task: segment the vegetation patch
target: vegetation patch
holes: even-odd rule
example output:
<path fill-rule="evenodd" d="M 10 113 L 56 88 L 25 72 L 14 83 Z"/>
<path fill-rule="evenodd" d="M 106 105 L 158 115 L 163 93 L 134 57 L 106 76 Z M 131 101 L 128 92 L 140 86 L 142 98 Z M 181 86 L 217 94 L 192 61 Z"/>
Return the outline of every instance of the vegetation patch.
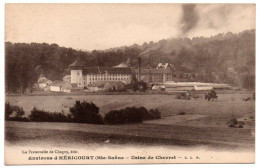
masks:
<path fill-rule="evenodd" d="M 29 120 L 25 117 L 24 116 L 25 112 L 24 112 L 23 108 L 22 108 L 18 106 L 14 106 L 10 105 L 7 101 L 7 103 L 5 103 L 5 120 L 14 121 L 23 121 L 25 122 Z"/>
<path fill-rule="evenodd" d="M 29 116 L 29 120 L 35 122 L 70 122 L 71 120 L 71 119 L 70 115 L 66 115 L 62 113 L 53 112 L 49 112 L 44 110 L 38 109 L 35 107 L 34 107 Z"/>
<path fill-rule="evenodd" d="M 239 121 L 235 118 L 230 119 L 227 123 L 227 125 L 230 127 L 243 128 L 243 127 L 245 123 L 243 121 Z"/>
<path fill-rule="evenodd" d="M 144 120 L 160 119 L 161 117 L 161 113 L 156 109 L 152 109 L 148 111 L 146 108 L 142 107 L 137 108 L 135 107 L 126 107 L 128 108 L 117 110 L 112 110 L 107 113 L 106 114 L 104 118 L 105 123 L 110 124 L 115 124 L 132 123 L 141 122 Z"/>
<path fill-rule="evenodd" d="M 90 102 L 83 100 L 85 101 L 76 101 L 73 107 L 70 108 L 71 117 L 73 122 L 80 123 L 98 124 L 103 124 L 103 119 L 101 115 L 99 113 L 99 107 L 97 107 L 94 103 Z"/>
<path fill-rule="evenodd" d="M 179 115 L 185 115 L 185 112 L 184 111 L 180 111 L 176 114 Z"/>

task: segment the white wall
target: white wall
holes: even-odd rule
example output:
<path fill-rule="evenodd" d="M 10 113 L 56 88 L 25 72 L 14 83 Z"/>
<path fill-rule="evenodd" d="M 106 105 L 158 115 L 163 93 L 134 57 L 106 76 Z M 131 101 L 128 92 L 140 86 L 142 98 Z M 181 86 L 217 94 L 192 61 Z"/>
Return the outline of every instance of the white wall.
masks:
<path fill-rule="evenodd" d="M 50 86 L 50 91 L 58 92 L 62 91 L 60 89 L 60 86 Z"/>
<path fill-rule="evenodd" d="M 71 70 L 71 83 L 75 83 L 78 85 L 76 86 L 83 87 L 84 86 L 83 75 L 82 74 L 82 70 Z"/>

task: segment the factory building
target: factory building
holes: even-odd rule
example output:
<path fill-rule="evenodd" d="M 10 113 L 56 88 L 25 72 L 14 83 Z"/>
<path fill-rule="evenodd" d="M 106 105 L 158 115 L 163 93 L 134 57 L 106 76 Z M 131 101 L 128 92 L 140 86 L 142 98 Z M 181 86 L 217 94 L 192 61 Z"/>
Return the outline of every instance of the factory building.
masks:
<path fill-rule="evenodd" d="M 71 71 L 71 84 L 75 84 L 78 87 L 87 87 L 94 83 L 101 81 L 120 81 L 128 85 L 131 81 L 131 79 L 133 72 L 131 68 L 125 67 L 87 67 L 82 64 L 79 60 L 76 60 L 75 62 L 70 65 L 69 66 L 69 67 Z"/>

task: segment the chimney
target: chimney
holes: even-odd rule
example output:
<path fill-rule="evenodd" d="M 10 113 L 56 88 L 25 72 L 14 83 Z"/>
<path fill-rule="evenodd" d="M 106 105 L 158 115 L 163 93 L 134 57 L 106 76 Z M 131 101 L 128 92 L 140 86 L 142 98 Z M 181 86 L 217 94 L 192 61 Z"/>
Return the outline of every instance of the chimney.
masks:
<path fill-rule="evenodd" d="M 139 55 L 138 60 L 138 81 L 142 80 L 141 79 L 141 59 Z"/>

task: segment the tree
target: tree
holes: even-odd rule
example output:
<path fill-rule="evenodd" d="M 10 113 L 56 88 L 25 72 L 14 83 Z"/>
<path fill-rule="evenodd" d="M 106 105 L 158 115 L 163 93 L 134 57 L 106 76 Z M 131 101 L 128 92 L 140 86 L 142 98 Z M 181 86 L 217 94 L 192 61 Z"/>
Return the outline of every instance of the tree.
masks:
<path fill-rule="evenodd" d="M 86 101 L 76 101 L 73 107 L 70 107 L 70 113 L 72 114 L 72 118 L 74 122 L 81 123 L 98 124 L 102 124 L 103 122 L 102 116 L 99 113 L 99 109 L 94 103 Z"/>
<path fill-rule="evenodd" d="M 135 74 L 132 74 L 131 83 L 131 85 L 133 89 L 133 91 L 137 91 L 138 87 L 138 81 Z"/>
<path fill-rule="evenodd" d="M 147 83 L 143 81 L 139 81 L 138 84 L 138 89 L 143 92 L 145 92 L 147 89 Z"/>

